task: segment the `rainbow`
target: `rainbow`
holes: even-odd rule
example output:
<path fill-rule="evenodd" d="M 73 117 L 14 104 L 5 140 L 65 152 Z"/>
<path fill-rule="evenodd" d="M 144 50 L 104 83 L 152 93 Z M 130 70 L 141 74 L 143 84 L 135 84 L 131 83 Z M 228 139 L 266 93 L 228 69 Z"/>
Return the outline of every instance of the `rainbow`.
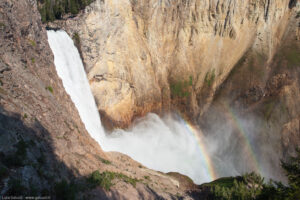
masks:
<path fill-rule="evenodd" d="M 245 144 L 246 149 L 249 156 L 251 158 L 254 169 L 254 171 L 259 172 L 260 172 L 260 167 L 257 160 L 251 144 L 250 141 L 250 140 L 247 135 L 239 121 L 238 116 L 237 118 L 234 112 L 231 108 L 228 103 L 224 103 L 223 105 L 227 112 L 224 112 L 229 114 L 227 116 L 230 118 L 238 132 L 243 140 Z"/>
<path fill-rule="evenodd" d="M 195 139 L 198 145 L 200 152 L 203 156 L 206 170 L 208 173 L 211 180 L 212 181 L 217 179 L 218 177 L 212 161 L 209 154 L 206 149 L 207 149 L 205 144 L 203 140 L 204 136 L 200 129 L 190 124 L 184 117 L 184 116 L 180 115 L 179 120 L 183 123 L 185 127 L 188 131 Z M 235 114 L 231 108 L 228 103 L 224 103 L 223 105 L 227 112 L 225 112 L 237 130 L 237 131 L 245 143 L 246 151 L 249 157 L 252 161 L 251 163 L 253 164 L 254 171 L 259 172 L 261 171 L 257 160 L 251 144 L 247 134 L 246 133 L 243 129 L 242 125 L 240 123 L 238 118 Z M 177 115 L 179 115 L 178 112 Z"/>
<path fill-rule="evenodd" d="M 213 163 L 207 151 L 205 150 L 207 149 L 204 142 L 202 138 L 204 138 L 203 133 L 198 129 L 189 123 L 187 119 L 186 121 L 182 115 L 180 118 L 179 116 L 180 121 L 184 124 L 185 127 L 188 131 L 195 139 L 198 145 L 200 152 L 202 155 L 204 159 L 205 167 L 211 180 L 210 181 L 216 180 L 217 178 L 217 176 L 214 168 Z"/>

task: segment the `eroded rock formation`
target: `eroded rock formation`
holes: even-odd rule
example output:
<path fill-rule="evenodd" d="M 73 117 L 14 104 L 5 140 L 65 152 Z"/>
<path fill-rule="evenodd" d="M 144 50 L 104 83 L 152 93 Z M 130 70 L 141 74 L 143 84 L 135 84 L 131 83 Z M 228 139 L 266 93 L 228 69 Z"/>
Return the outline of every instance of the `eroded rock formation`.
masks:
<path fill-rule="evenodd" d="M 209 122 L 226 116 L 211 111 L 216 107 L 222 111 L 223 99 L 231 106 L 245 112 L 265 117 L 257 134 L 265 133 L 266 143 L 273 135 L 280 138 L 281 143 L 278 152 L 292 151 L 294 146 L 299 145 L 299 21 L 297 0 L 249 0 L 245 1 L 233 0 L 138 1 L 120 0 L 97 0 L 75 18 L 55 22 L 52 26 L 62 27 L 75 37 L 81 49 L 89 79 L 101 114 L 109 126 L 127 127 L 134 118 L 151 111 L 178 109 L 192 120 L 200 121 L 204 130 L 210 130 Z M 96 142 L 92 140 L 86 131 L 75 108 L 56 74 L 52 54 L 47 42 L 46 33 L 37 10 L 35 0 L 5 0 L 0 2 L 0 157 L 1 177 L 0 194 L 14 194 L 13 187 L 16 183 L 22 186 L 19 192 L 55 194 L 55 185 L 65 178 L 68 183 L 74 182 L 82 184 L 94 170 L 118 172 L 139 180 L 135 187 L 123 180 L 115 180 L 110 192 L 99 188 L 82 191 L 81 197 L 125 199 L 189 198 L 186 192 L 195 188 L 191 182 L 178 174 L 168 175 L 150 170 L 123 155 L 115 153 L 104 153 Z"/>
<path fill-rule="evenodd" d="M 257 137 L 255 144 L 258 148 L 264 149 L 268 144 L 271 144 L 275 155 L 279 155 L 280 158 L 285 159 L 289 155 L 293 154 L 295 149 L 300 146 L 300 131 L 299 126 L 300 120 L 299 116 L 300 110 L 299 102 L 300 96 L 300 42 L 299 38 L 300 22 L 299 11 L 291 14 L 289 19 L 284 34 L 281 38 L 281 42 L 276 48 L 272 57 L 270 57 L 259 54 L 256 48 L 251 48 L 236 65 L 226 80 L 218 89 L 210 107 L 200 120 L 201 126 L 207 133 L 215 132 L 231 120 L 228 116 L 232 112 L 249 123 L 252 129 L 252 135 Z M 278 161 L 270 159 L 270 163 L 274 166 L 278 165 Z M 297 9 L 299 10 L 299 4 Z"/>
<path fill-rule="evenodd" d="M 128 157 L 118 153 L 104 153 L 96 142 L 90 137 L 81 121 L 78 113 L 70 98 L 66 93 L 60 80 L 57 75 L 53 61 L 53 55 L 49 47 L 45 28 L 41 20 L 35 1 L 27 0 L 5 0 L 0 2 L 0 195 L 4 198 L 8 196 L 36 196 L 51 197 L 51 199 L 101 199 L 139 199 L 143 198 L 150 199 L 173 199 L 177 196 L 188 197 L 186 192 L 189 188 L 181 185 L 181 181 L 174 177 L 148 169 Z M 104 190 L 103 187 L 91 188 L 86 180 L 95 169 L 103 172 L 120 173 L 137 181 L 135 186 L 122 179 L 115 178 L 112 182 L 113 186 L 108 190 Z"/>
<path fill-rule="evenodd" d="M 291 15 L 291 10 L 295 3 L 285 0 L 251 0 L 243 1 L 211 0 L 163 1 L 97 0 L 76 18 L 58 23 L 71 34 L 79 34 L 82 53 L 91 86 L 97 102 L 99 110 L 103 117 L 114 126 L 127 127 L 136 116 L 140 116 L 150 111 L 159 111 L 172 108 L 178 109 L 192 120 L 197 120 L 209 106 L 212 100 L 216 89 L 226 78 L 235 65 L 250 48 L 268 60 L 272 59 L 285 31 Z"/>

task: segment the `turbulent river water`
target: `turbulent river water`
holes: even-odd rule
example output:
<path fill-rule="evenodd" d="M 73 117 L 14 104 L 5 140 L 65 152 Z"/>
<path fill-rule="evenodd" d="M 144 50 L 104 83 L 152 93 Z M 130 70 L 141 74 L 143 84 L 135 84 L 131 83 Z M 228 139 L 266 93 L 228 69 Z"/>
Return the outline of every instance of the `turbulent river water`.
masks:
<path fill-rule="evenodd" d="M 72 99 L 88 132 L 100 145 L 104 151 L 117 151 L 128 155 L 135 160 L 152 169 L 164 172 L 178 172 L 192 178 L 194 182 L 198 184 L 211 181 L 222 176 L 229 176 L 238 175 L 247 171 L 254 170 L 258 166 L 249 167 L 255 162 L 251 160 L 251 153 L 249 157 L 246 153 L 237 155 L 244 155 L 244 157 L 234 157 L 235 146 L 231 144 L 227 136 L 220 136 L 218 141 L 214 135 L 208 137 L 204 137 L 199 130 L 193 127 L 179 116 L 168 114 L 164 117 L 160 117 L 155 114 L 149 114 L 145 117 L 136 121 L 133 127 L 128 130 L 117 130 L 110 134 L 106 134 L 101 124 L 100 116 L 96 106 L 82 62 L 79 53 L 72 40 L 65 31 L 48 31 L 48 41 L 54 55 L 54 60 L 57 72 L 63 83 L 65 89 Z M 233 156 L 227 156 L 220 153 L 224 148 Z M 235 165 L 236 161 L 244 164 Z"/>

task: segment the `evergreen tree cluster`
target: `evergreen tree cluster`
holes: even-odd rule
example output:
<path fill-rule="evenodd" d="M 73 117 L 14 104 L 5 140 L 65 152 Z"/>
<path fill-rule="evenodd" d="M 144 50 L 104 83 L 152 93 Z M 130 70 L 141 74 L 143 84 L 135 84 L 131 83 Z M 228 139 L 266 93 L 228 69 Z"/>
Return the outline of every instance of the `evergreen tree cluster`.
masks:
<path fill-rule="evenodd" d="M 297 154 L 295 157 L 291 157 L 288 162 L 282 162 L 282 167 L 286 173 L 288 180 L 288 185 L 285 185 L 280 182 L 276 182 L 271 180 L 269 183 L 264 183 L 264 179 L 261 176 L 254 173 L 247 174 L 241 177 L 236 177 L 222 178 L 211 183 L 211 195 L 209 199 L 216 200 L 228 200 L 232 199 L 239 200 L 300 200 L 300 149 L 297 149 Z"/>
<path fill-rule="evenodd" d="M 83 9 L 93 1 L 94 0 L 36 0 L 38 1 L 38 5 L 42 20 L 43 23 L 51 21 L 53 21 L 56 19 L 60 19 L 66 14 L 70 13 L 73 15 L 75 15 L 79 13 L 79 11 Z"/>
<path fill-rule="evenodd" d="M 236 199 L 237 200 L 249 200 L 256 199 L 256 197 L 260 194 L 263 187 L 264 181 L 264 180 L 261 176 L 256 174 L 253 172 L 240 177 L 232 178 L 226 178 L 229 180 L 224 179 L 224 180 L 217 181 L 217 183 L 211 190 L 213 199 L 222 200 Z"/>

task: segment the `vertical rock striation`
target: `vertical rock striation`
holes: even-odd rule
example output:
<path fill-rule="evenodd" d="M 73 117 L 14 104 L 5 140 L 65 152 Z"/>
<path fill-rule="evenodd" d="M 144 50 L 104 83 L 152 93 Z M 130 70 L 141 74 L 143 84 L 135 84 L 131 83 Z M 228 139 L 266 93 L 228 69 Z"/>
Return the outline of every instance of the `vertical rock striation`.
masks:
<path fill-rule="evenodd" d="M 250 48 L 271 59 L 276 51 L 290 17 L 290 0 L 249 0 L 245 1 L 233 0 L 207 0 L 163 1 L 123 0 L 119 1 L 109 0 L 97 0 L 88 7 L 76 18 L 58 22 L 63 27 L 71 34 L 79 34 L 82 52 L 91 86 L 98 105 L 99 112 L 114 126 L 126 127 L 136 116 L 140 116 L 150 111 L 157 111 L 173 109 L 178 109 L 192 119 L 198 119 L 209 106 L 216 89 L 226 78 L 235 65 L 245 53 Z"/>

